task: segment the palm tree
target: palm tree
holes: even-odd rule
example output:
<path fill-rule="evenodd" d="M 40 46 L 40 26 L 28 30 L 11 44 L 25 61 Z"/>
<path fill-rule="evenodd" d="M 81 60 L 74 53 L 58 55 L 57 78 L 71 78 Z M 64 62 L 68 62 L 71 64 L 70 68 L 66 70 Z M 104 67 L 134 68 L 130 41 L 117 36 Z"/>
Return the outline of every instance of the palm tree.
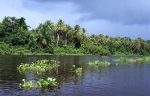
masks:
<path fill-rule="evenodd" d="M 27 25 L 25 21 L 26 19 L 23 17 L 20 18 L 20 20 L 19 18 L 17 23 L 21 26 L 18 26 L 23 28 L 23 30 L 28 30 L 28 27 L 31 27 Z"/>
<path fill-rule="evenodd" d="M 106 45 L 107 41 L 108 43 L 108 38 L 105 38 L 107 37 L 102 34 L 99 35 L 99 40 L 98 40 L 101 46 L 102 45 Z"/>
<path fill-rule="evenodd" d="M 66 32 L 65 36 L 66 34 L 65 39 L 65 44 L 66 46 L 68 41 L 71 42 L 73 37 L 73 30 L 71 26 L 69 25 L 64 26 L 66 27 Z"/>
<path fill-rule="evenodd" d="M 0 23 L 0 37 L 4 37 L 5 33 L 4 35 L 3 26 L 1 22 Z"/>
<path fill-rule="evenodd" d="M 78 47 L 82 46 L 81 45 L 81 41 L 83 41 L 83 40 L 86 36 L 86 35 L 85 31 L 86 33 L 85 29 L 81 29 L 79 25 L 75 25 L 73 31 L 73 48 Z"/>
<path fill-rule="evenodd" d="M 11 32 L 12 31 L 10 27 L 11 25 L 11 21 L 10 23 L 9 17 L 7 17 L 5 16 L 2 22 L 3 28 L 5 35 L 9 35 Z"/>
<path fill-rule="evenodd" d="M 120 37 L 116 37 L 118 38 L 115 38 L 115 41 L 116 47 L 120 47 L 121 43 L 122 42 Z"/>
<path fill-rule="evenodd" d="M 137 39 L 132 42 L 134 42 L 133 45 L 134 43 L 133 47 L 134 45 L 133 49 L 135 50 L 132 51 L 136 51 L 136 52 L 140 50 L 141 46 L 139 39 Z"/>
<path fill-rule="evenodd" d="M 65 30 L 64 25 L 65 27 L 64 22 L 64 20 L 63 22 L 61 18 L 59 21 L 58 19 L 58 21 L 55 25 L 54 30 L 54 34 L 56 41 L 56 46 L 60 45 L 59 44 L 59 41 L 61 37 L 62 39 L 62 35 L 65 34 Z"/>
<path fill-rule="evenodd" d="M 53 23 L 50 21 L 46 21 L 42 24 L 38 24 L 40 25 L 36 28 L 37 38 L 37 42 L 43 46 L 41 47 L 45 47 L 44 48 L 48 46 L 48 44 L 52 41 L 53 35 Z"/>

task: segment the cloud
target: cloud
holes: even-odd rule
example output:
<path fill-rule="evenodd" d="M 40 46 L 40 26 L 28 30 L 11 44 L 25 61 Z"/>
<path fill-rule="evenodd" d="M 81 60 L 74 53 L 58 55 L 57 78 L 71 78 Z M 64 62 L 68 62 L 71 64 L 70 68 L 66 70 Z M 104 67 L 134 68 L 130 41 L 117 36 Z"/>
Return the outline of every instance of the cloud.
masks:
<path fill-rule="evenodd" d="M 85 0 L 13 0 L 15 1 L 9 0 L 0 0 L 0 12 L 4 14 L 0 14 L 0 22 L 4 17 L 5 16 L 14 16 L 18 18 L 23 17 L 27 18 L 26 19 L 27 24 L 33 28 L 35 28 L 40 24 L 38 23 L 42 23 L 47 20 L 51 20 L 55 23 L 60 19 L 64 20 L 65 23 L 70 25 L 73 26 L 76 24 L 78 24 L 87 29 L 88 34 L 102 34 L 111 36 L 115 37 L 118 36 L 125 37 L 129 37 L 134 39 L 138 37 L 141 37 L 145 39 L 149 39 L 150 37 L 150 5 L 149 7 L 150 1 L 148 0 L 143 0 L 145 1 L 137 0 Z"/>
<path fill-rule="evenodd" d="M 85 13 L 89 13 L 88 18 L 84 18 L 84 16 L 81 20 L 87 19 L 91 20 L 98 19 L 106 20 L 110 22 L 115 22 L 129 25 L 138 24 L 149 24 L 150 22 L 150 0 L 143 0 L 145 1 L 139 0 L 85 0 L 87 1 L 83 0 L 35 0 L 42 3 L 43 1 L 46 2 L 55 2 L 59 3 L 66 2 L 74 2 L 74 3 L 79 5 L 78 10 L 78 12 Z"/>
<path fill-rule="evenodd" d="M 98 35 L 101 34 L 102 34 L 114 37 L 129 37 L 133 39 L 135 39 L 139 37 L 141 37 L 145 39 L 146 40 L 150 39 L 150 24 L 146 25 L 124 25 L 120 23 L 115 23 L 115 24 L 104 20 L 100 20 L 99 19 L 95 20 L 87 21 L 80 24 L 84 27 L 85 25 L 87 29 L 90 32 L 89 35 L 94 34 Z"/>
<path fill-rule="evenodd" d="M 37 2 L 33 0 L 30 1 L 26 0 L 16 0 L 13 2 L 11 2 L 11 0 L 6 1 L 8 2 L 4 1 L 0 1 L 0 12 L 5 14 L 1 14 L 0 16 L 1 20 L 5 17 L 3 16 L 14 16 L 18 18 L 23 17 L 27 18 L 26 19 L 27 24 L 31 26 L 32 28 L 36 28 L 39 24 L 40 23 L 42 23 L 47 20 L 51 20 L 55 23 L 60 19 L 64 20 L 65 23 L 74 26 L 80 17 L 84 16 L 85 14 L 75 12 L 76 10 L 76 6 L 75 4 L 70 2 L 66 3 L 55 3 L 51 2 L 47 3 L 43 3 Z M 11 3 L 6 3 L 9 2 Z"/>

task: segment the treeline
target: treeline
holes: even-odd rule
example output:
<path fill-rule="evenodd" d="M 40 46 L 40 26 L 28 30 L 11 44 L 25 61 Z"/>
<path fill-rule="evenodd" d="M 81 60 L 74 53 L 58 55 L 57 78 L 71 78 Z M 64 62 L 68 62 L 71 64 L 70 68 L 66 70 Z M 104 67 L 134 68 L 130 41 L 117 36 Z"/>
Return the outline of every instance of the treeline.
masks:
<path fill-rule="evenodd" d="M 21 17 L 22 18 L 10 17 L 4 17 L 4 18 L 0 24 L 0 54 L 12 54 L 10 55 L 17 54 L 41 54 L 85 54 L 106 55 L 114 55 L 118 54 L 123 55 L 149 55 L 150 51 L 150 40 L 146 41 L 141 38 L 137 38 L 136 40 L 132 40 L 131 38 L 127 37 L 123 38 L 119 37 L 113 38 L 106 35 L 105 37 L 103 34 L 98 35 L 94 35 L 88 36 L 85 29 L 80 27 L 79 25 L 74 25 L 76 26 L 72 27 L 64 22 L 64 21 L 60 19 L 55 24 L 49 20 L 48 20 L 43 23 L 39 24 L 36 29 L 28 30 L 30 26 L 26 25 L 25 18 Z"/>

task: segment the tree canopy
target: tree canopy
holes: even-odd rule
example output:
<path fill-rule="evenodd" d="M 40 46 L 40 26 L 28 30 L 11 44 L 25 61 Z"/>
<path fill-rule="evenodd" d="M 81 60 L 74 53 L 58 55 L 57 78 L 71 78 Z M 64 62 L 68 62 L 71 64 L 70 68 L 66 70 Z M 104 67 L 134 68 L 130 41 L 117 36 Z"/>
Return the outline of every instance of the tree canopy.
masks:
<path fill-rule="evenodd" d="M 150 40 L 144 40 L 140 37 L 134 40 L 128 37 L 117 37 L 113 38 L 107 35 L 106 36 L 102 34 L 97 35 L 93 34 L 91 36 L 87 35 L 87 32 L 85 28 L 81 28 L 81 26 L 77 24 L 73 27 L 67 24 L 61 19 L 58 20 L 57 23 L 53 23 L 52 21 L 48 20 L 38 25 L 37 28 L 28 31 L 29 25 L 27 25 L 25 21 L 26 20 L 24 17 L 18 18 L 14 17 L 11 17 L 7 16 L 9 17 L 4 17 L 4 18 L 0 24 L 0 42 L 1 46 L 8 46 L 6 47 L 0 47 L 0 54 L 13 54 L 15 48 L 19 50 L 16 50 L 24 54 L 24 50 L 28 51 L 26 52 L 36 53 L 40 53 L 40 52 L 44 53 L 53 54 L 57 53 L 59 54 L 60 52 L 70 54 L 81 54 L 79 53 L 85 54 L 106 55 L 114 55 L 118 54 L 131 55 L 137 54 L 135 55 L 149 55 L 150 53 Z"/>

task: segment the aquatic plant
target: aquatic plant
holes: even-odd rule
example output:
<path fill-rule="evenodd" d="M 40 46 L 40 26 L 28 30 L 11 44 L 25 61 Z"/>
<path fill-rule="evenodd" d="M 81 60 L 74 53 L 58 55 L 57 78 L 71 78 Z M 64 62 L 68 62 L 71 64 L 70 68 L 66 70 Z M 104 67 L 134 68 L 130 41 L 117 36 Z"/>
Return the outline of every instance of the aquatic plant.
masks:
<path fill-rule="evenodd" d="M 102 58 L 108 58 L 108 56 L 102 56 Z"/>
<path fill-rule="evenodd" d="M 57 86 L 57 84 L 56 79 L 48 77 L 47 80 L 41 79 L 40 78 L 38 82 L 37 80 L 37 85 L 39 88 L 44 87 L 53 87 Z"/>
<path fill-rule="evenodd" d="M 136 62 L 141 62 L 150 61 L 150 57 L 138 57 L 140 58 L 136 58 Z"/>
<path fill-rule="evenodd" d="M 25 63 L 21 63 L 21 65 L 18 65 L 20 66 L 16 68 L 21 72 L 30 71 L 30 72 L 41 73 L 52 70 L 53 69 L 59 66 L 59 62 L 54 60 L 39 60 L 35 62 L 33 62 L 30 64 Z"/>
<path fill-rule="evenodd" d="M 33 89 L 31 88 L 35 87 L 35 85 L 33 81 L 27 81 L 24 79 L 22 79 L 23 83 L 24 84 L 19 84 L 19 86 L 24 88 L 27 89 Z"/>
<path fill-rule="evenodd" d="M 139 57 L 135 59 L 123 57 L 121 57 L 117 59 L 114 61 L 125 62 L 141 62 L 150 61 L 150 57 Z"/>
<path fill-rule="evenodd" d="M 72 72 L 75 72 L 77 75 L 81 75 L 82 71 L 82 68 L 78 67 L 80 68 L 76 68 L 76 66 L 74 65 L 72 66 L 74 71 Z"/>
<path fill-rule="evenodd" d="M 76 68 L 75 71 L 77 75 L 78 73 L 78 75 L 82 73 L 82 68 Z"/>
<path fill-rule="evenodd" d="M 117 59 L 115 59 L 115 61 L 122 62 L 135 62 L 135 60 L 131 58 L 121 57 Z"/>
<path fill-rule="evenodd" d="M 44 79 L 40 79 L 36 82 L 31 81 L 27 81 L 24 79 L 22 79 L 23 83 L 24 84 L 20 84 L 19 86 L 24 88 L 27 89 L 38 88 L 40 88 L 38 89 L 43 88 L 56 87 L 57 86 L 57 82 L 56 79 L 49 77 L 45 80 Z"/>
<path fill-rule="evenodd" d="M 98 60 L 97 61 L 91 62 L 88 63 L 89 66 L 94 66 L 103 67 L 107 67 L 111 65 L 111 63 L 106 61 L 102 62 Z"/>

